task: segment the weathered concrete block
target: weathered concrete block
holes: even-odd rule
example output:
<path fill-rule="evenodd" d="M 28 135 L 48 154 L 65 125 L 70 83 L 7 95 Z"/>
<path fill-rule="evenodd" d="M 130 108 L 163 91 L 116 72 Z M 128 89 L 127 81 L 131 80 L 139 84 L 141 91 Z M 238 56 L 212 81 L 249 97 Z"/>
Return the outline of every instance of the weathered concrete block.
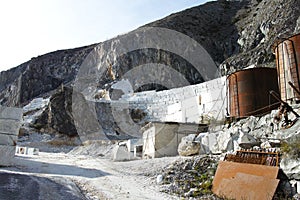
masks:
<path fill-rule="evenodd" d="M 133 158 L 133 154 L 132 152 L 128 152 L 127 148 L 124 146 L 120 146 L 118 145 L 114 147 L 113 152 L 113 161 L 123 161 L 132 160 Z"/>
<path fill-rule="evenodd" d="M 0 106 L 0 119 L 10 119 L 20 121 L 22 120 L 23 110 L 21 108 L 17 108 L 9 107 Z"/>
<path fill-rule="evenodd" d="M 14 163 L 15 150 L 15 146 L 0 145 L 0 166 L 12 166 Z"/>
<path fill-rule="evenodd" d="M 185 122 L 190 123 L 199 123 L 200 116 L 198 113 L 197 115 L 189 116 L 185 118 Z"/>
<path fill-rule="evenodd" d="M 187 108 L 197 106 L 199 105 L 199 98 L 196 96 L 191 97 L 187 98 L 182 101 L 182 106 L 183 108 Z"/>
<path fill-rule="evenodd" d="M 190 106 L 188 107 L 182 106 L 182 110 L 184 114 L 184 116 L 186 119 L 191 117 L 198 116 L 198 120 L 200 116 L 200 110 L 199 106 L 195 105 L 197 106 Z"/>
<path fill-rule="evenodd" d="M 7 145 L 14 146 L 16 143 L 18 138 L 19 137 L 15 135 L 11 135 L 1 134 L 0 132 L 0 145 Z"/>
<path fill-rule="evenodd" d="M 19 129 L 21 125 L 21 122 L 19 121 L 8 119 L 0 119 L 0 134 L 17 135 L 19 134 Z"/>
<path fill-rule="evenodd" d="M 143 132 L 143 149 L 142 158 L 155 158 L 155 128 L 153 125 L 147 129 Z"/>

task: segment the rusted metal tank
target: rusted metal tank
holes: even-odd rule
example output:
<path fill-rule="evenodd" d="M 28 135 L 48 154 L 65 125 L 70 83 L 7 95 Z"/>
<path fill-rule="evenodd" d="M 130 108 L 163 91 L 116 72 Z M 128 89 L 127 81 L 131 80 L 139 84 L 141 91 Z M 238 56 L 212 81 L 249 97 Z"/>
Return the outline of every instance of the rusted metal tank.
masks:
<path fill-rule="evenodd" d="M 277 75 L 276 68 L 252 68 L 239 71 L 232 74 L 227 77 L 228 91 L 228 97 L 230 116 L 233 117 L 240 118 L 250 116 L 252 115 L 257 116 L 265 114 L 278 107 L 280 102 L 268 94 L 272 90 L 279 94 Z"/>
<path fill-rule="evenodd" d="M 292 87 L 289 83 L 290 81 L 294 85 L 296 89 L 300 90 L 300 78 L 299 80 L 300 74 L 300 32 L 299 34 L 292 36 L 288 38 L 277 41 L 273 46 L 273 50 L 276 56 L 276 61 L 278 76 L 279 87 L 282 100 L 287 101 L 294 102 L 294 101 L 298 102 L 300 100 L 300 96 Z"/>

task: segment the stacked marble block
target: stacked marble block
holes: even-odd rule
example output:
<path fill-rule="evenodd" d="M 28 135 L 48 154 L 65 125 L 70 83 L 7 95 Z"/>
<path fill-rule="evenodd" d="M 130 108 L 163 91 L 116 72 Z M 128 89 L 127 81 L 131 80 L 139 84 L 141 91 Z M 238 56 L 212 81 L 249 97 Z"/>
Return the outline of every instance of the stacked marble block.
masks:
<path fill-rule="evenodd" d="M 134 93 L 134 95 L 123 95 L 121 100 L 127 103 L 129 108 L 134 109 L 139 109 L 145 111 L 148 115 L 146 121 L 163 122 L 195 123 L 199 123 L 203 116 L 207 116 L 221 121 L 226 115 L 227 100 L 226 95 L 226 76 L 218 78 L 195 85 L 193 85 L 156 92 L 157 91 L 147 91 L 138 93 Z"/>
<path fill-rule="evenodd" d="M 0 106 L 0 166 L 8 166 L 13 165 L 13 160 L 15 155 L 16 145 L 22 120 L 23 110 L 20 108 L 16 108 Z"/>

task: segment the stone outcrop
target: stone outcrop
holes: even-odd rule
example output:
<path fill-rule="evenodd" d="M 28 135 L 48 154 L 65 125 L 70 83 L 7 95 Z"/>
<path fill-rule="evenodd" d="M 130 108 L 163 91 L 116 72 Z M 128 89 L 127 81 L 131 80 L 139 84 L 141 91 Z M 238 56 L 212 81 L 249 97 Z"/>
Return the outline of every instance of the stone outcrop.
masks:
<path fill-rule="evenodd" d="M 51 132 L 63 134 L 70 136 L 75 136 L 77 135 L 77 131 L 74 122 L 72 111 L 72 95 L 73 91 L 72 88 L 66 87 L 64 87 L 59 90 L 55 94 L 51 96 L 50 101 L 47 108 L 44 111 L 35 121 L 33 125 L 34 128 L 48 132 Z"/>

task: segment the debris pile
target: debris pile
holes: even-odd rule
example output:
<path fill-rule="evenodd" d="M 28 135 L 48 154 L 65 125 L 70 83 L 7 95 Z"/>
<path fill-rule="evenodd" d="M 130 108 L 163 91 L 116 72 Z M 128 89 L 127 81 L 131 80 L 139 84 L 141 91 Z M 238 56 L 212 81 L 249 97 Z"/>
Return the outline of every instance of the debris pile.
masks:
<path fill-rule="evenodd" d="M 162 191 L 167 193 L 176 195 L 182 197 L 189 198 L 206 199 L 219 199 L 213 195 L 211 189 L 214 176 L 219 158 L 210 156 L 197 156 L 182 160 L 178 160 L 168 166 L 164 168 L 162 174 L 157 177 L 162 177 L 162 180 L 158 181 L 158 183 L 162 184 Z"/>

